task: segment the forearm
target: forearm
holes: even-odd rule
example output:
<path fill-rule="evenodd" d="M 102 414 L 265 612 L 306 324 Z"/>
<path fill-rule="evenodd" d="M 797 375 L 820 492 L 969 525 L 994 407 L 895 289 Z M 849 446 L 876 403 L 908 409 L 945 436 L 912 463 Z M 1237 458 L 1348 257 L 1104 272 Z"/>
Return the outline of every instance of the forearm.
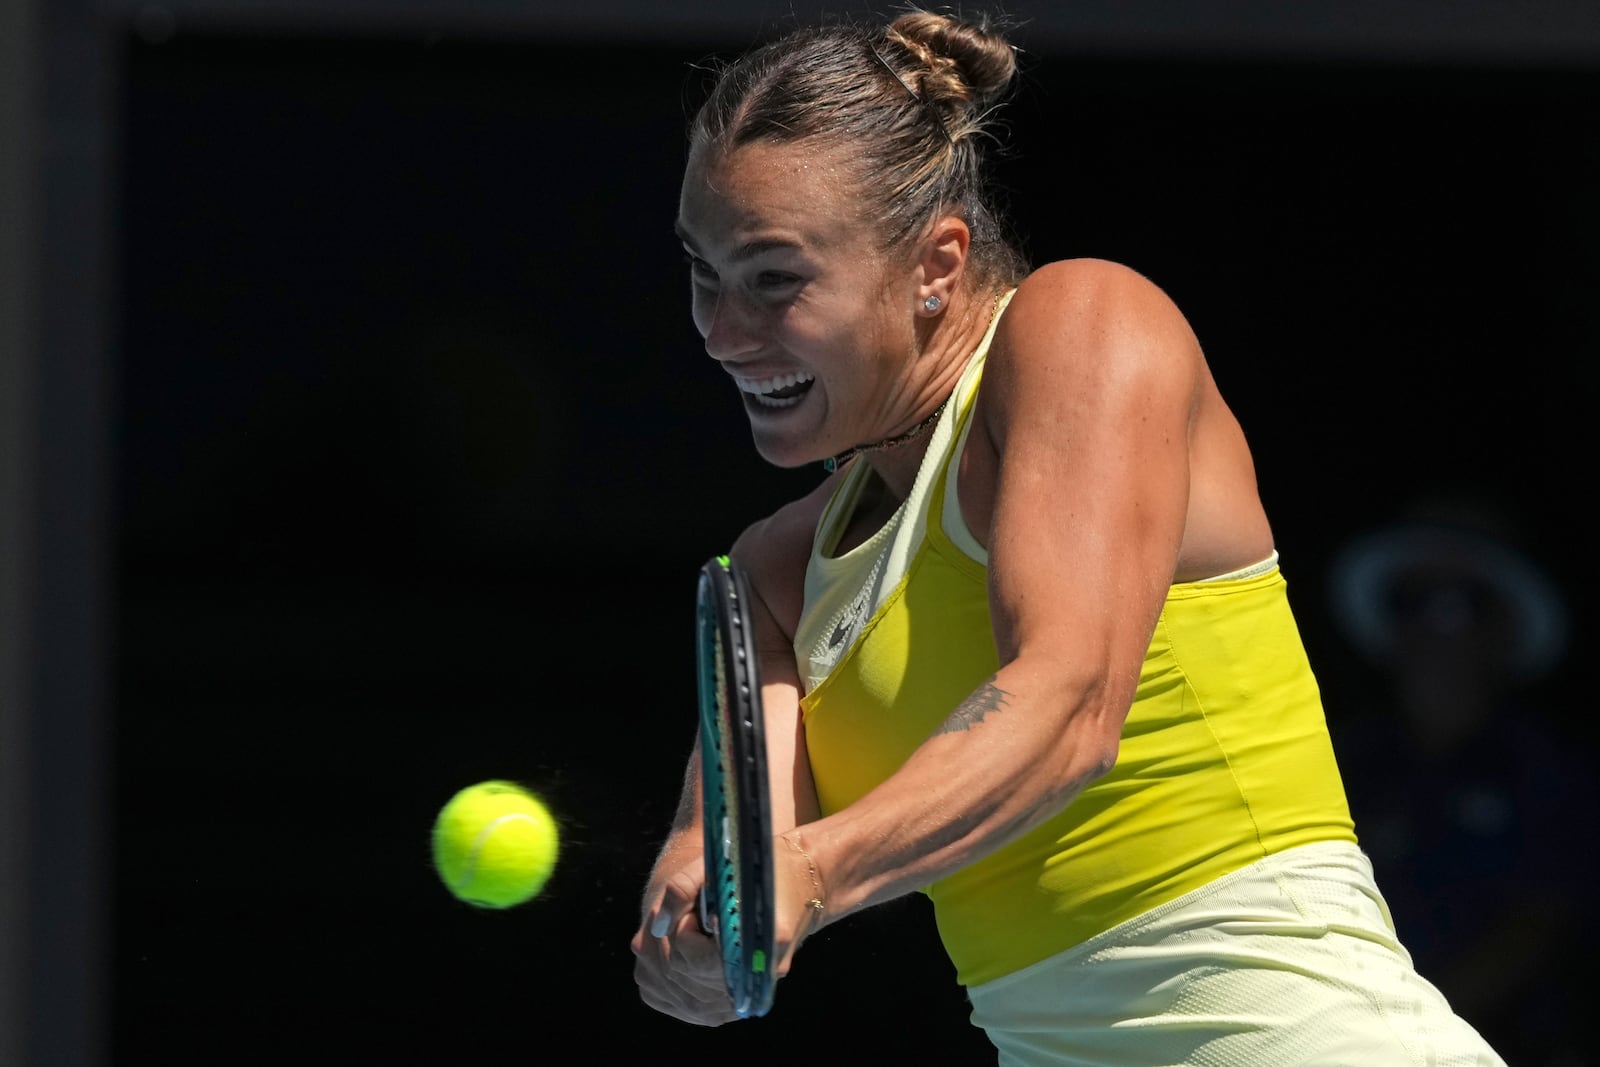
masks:
<path fill-rule="evenodd" d="M 675 825 L 657 853 L 651 868 L 650 879 L 652 883 L 670 875 L 700 858 L 704 852 L 703 834 L 698 824 L 693 827 L 680 827 Z"/>
<path fill-rule="evenodd" d="M 666 838 L 659 850 L 651 867 L 650 882 L 653 884 L 663 877 L 670 875 L 703 854 L 704 845 L 701 795 L 700 749 L 697 739 L 686 766 L 677 806 Z"/>
<path fill-rule="evenodd" d="M 1100 685 L 1043 680 L 1020 667 L 1005 669 L 974 691 L 891 777 L 849 807 L 801 828 L 804 847 L 821 873 L 829 921 L 914 891 L 981 859 L 1056 814 L 1087 785 L 1112 767 L 1126 701 Z"/>

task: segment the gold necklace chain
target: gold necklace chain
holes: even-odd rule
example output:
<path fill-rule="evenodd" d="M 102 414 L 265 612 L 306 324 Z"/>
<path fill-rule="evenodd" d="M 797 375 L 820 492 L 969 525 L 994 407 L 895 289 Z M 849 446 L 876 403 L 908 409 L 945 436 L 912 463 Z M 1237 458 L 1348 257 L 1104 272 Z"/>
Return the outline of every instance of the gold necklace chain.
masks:
<path fill-rule="evenodd" d="M 930 427 L 939 417 L 949 402 L 951 396 L 947 396 L 929 416 L 904 433 L 887 438 L 874 443 L 857 446 L 824 460 L 823 465 L 825 470 L 831 473 L 837 470 L 839 466 L 858 454 L 890 448 L 909 442 Z"/>

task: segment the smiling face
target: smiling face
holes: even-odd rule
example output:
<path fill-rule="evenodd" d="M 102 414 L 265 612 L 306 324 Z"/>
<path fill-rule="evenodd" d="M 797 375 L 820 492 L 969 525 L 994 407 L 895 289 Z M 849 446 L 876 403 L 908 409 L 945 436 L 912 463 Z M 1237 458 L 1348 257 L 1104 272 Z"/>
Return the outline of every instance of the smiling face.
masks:
<path fill-rule="evenodd" d="M 792 467 L 824 459 L 857 444 L 886 437 L 904 427 L 917 399 L 904 378 L 916 346 L 913 310 L 917 273 L 911 260 L 892 260 L 878 247 L 877 232 L 852 194 L 856 179 L 841 156 L 804 143 L 774 145 L 756 143 L 725 154 L 698 144 L 691 153 L 681 192 L 677 229 L 691 260 L 692 317 L 710 355 L 720 363 L 740 389 L 758 452 L 776 466 Z"/>

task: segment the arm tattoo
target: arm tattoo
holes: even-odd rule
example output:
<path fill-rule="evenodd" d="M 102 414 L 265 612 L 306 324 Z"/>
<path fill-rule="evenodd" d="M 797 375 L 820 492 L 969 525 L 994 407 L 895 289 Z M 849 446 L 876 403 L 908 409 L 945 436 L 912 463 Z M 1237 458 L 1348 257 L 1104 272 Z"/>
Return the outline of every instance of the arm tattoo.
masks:
<path fill-rule="evenodd" d="M 939 728 L 938 733 L 950 733 L 968 730 L 992 712 L 997 712 L 1005 706 L 1010 694 L 996 686 L 992 676 L 955 709 Z"/>

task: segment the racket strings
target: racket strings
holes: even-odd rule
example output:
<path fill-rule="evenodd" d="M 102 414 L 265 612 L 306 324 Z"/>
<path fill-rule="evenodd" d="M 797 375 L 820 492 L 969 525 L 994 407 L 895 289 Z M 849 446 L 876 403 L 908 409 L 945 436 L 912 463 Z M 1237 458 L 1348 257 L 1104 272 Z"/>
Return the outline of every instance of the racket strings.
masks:
<path fill-rule="evenodd" d="M 719 935 L 731 944 L 742 945 L 739 899 L 739 877 L 741 854 L 737 830 L 739 811 L 737 792 L 723 788 L 719 793 L 722 822 L 721 831 L 722 853 L 719 859 Z M 731 695 L 733 682 L 729 671 L 732 657 L 719 632 L 713 637 L 718 719 L 721 727 L 717 756 L 725 782 L 737 782 L 730 738 L 736 726 Z"/>

